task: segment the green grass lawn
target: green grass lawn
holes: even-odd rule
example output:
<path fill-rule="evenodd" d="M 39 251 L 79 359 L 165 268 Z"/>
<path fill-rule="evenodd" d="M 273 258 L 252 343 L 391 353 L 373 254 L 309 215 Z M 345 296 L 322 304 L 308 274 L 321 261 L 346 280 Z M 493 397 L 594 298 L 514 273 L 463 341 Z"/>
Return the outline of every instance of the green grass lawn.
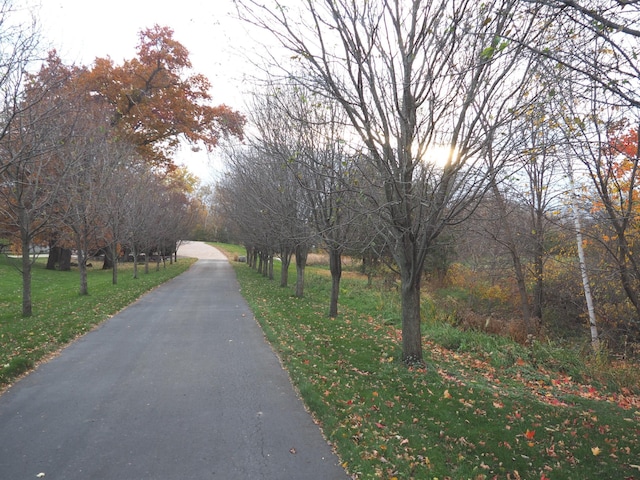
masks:
<path fill-rule="evenodd" d="M 157 271 L 153 265 L 147 275 L 141 265 L 138 274 L 138 279 L 132 279 L 133 264 L 124 264 L 119 267 L 118 285 L 112 285 L 112 272 L 94 268 L 90 269 L 88 279 L 90 295 L 79 296 L 79 273 L 73 270 L 68 272 L 46 270 L 44 261 L 37 261 L 33 267 L 32 284 L 33 316 L 22 318 L 22 286 L 21 273 L 14 267 L 15 260 L 0 255 L 0 387 L 5 386 L 18 376 L 32 368 L 46 356 L 57 351 L 78 336 L 85 333 L 101 322 L 131 303 L 147 291 L 185 271 L 196 260 L 192 259 L 180 259 L 175 263 Z"/>
<path fill-rule="evenodd" d="M 322 267 L 308 267 L 305 299 L 294 298 L 293 287 L 279 288 L 279 280 L 269 281 L 242 263 L 233 262 L 244 295 L 309 408 L 338 452 L 347 471 L 357 479 L 413 479 L 640 479 L 640 407 L 637 380 L 628 367 L 585 359 L 571 349 L 543 342 L 524 347 L 506 339 L 475 332 L 463 332 L 432 318 L 438 316 L 437 303 L 425 302 L 424 344 L 425 368 L 407 368 L 400 361 L 399 305 L 397 295 L 350 275 L 341 284 L 340 315 L 336 320 L 327 318 L 330 278 Z M 120 269 L 119 284 L 111 285 L 111 271 L 91 270 L 89 278 L 90 296 L 78 296 L 78 272 L 50 272 L 38 263 L 33 273 L 34 316 L 21 319 L 20 273 L 4 260 L 0 261 L 0 381 L 5 384 L 157 285 L 186 270 L 193 261 L 180 259 L 177 264 L 133 279 L 128 265 Z M 231 256 L 244 253 L 243 248 L 217 245 Z"/>
<path fill-rule="evenodd" d="M 399 304 L 395 294 L 376 288 L 367 288 L 364 280 L 342 279 L 339 318 L 327 318 L 330 278 L 314 269 L 308 270 L 305 299 L 294 298 L 293 287 L 280 289 L 278 280 L 269 281 L 242 263 L 233 262 L 244 294 L 273 346 L 279 354 L 306 403 L 339 454 L 347 471 L 356 478 L 409 479 L 640 479 L 640 405 L 636 384 L 613 371 L 595 381 L 593 360 L 586 361 L 578 353 L 543 342 L 524 347 L 506 339 L 475 332 L 462 332 L 441 322 L 424 322 L 425 368 L 408 368 L 400 362 Z M 243 251 L 227 250 L 230 257 Z"/>

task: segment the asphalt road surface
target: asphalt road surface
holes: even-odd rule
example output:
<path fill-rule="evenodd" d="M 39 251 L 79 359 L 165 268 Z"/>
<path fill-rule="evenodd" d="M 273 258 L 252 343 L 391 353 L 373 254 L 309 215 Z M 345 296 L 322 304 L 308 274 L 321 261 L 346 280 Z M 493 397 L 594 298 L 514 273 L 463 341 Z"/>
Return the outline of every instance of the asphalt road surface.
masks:
<path fill-rule="evenodd" d="M 244 479 L 293 480 L 311 479 L 328 480 L 349 478 L 291 386 L 289 379 L 240 294 L 233 270 L 223 255 L 213 248 L 196 242 L 181 246 L 179 255 L 201 258 L 189 271 L 151 292 L 64 350 L 61 354 L 12 386 L 0 399 L 0 480 L 21 480 L 41 478 L 48 480 L 165 480 Z"/>

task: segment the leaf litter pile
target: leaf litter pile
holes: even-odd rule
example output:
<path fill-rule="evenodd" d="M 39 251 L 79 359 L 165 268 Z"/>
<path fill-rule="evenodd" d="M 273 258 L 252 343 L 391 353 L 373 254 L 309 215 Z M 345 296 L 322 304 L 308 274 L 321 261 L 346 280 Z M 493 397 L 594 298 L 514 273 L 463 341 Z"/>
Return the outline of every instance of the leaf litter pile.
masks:
<path fill-rule="evenodd" d="M 301 300 L 291 297 L 290 291 L 266 282 L 248 269 L 238 269 L 243 290 L 267 336 L 277 350 L 306 403 L 341 458 L 343 465 L 352 478 L 411 479 L 534 479 L 538 480 L 603 478 L 640 479 L 640 397 L 629 389 L 613 392 L 586 382 L 578 382 L 565 373 L 537 364 L 534 358 L 513 357 L 512 361 L 496 365 L 490 354 L 445 348 L 431 338 L 427 326 L 424 343 L 424 368 L 408 368 L 399 361 L 401 334 L 397 326 L 345 306 L 337 319 L 328 319 L 323 303 L 314 303 L 313 294 Z"/>

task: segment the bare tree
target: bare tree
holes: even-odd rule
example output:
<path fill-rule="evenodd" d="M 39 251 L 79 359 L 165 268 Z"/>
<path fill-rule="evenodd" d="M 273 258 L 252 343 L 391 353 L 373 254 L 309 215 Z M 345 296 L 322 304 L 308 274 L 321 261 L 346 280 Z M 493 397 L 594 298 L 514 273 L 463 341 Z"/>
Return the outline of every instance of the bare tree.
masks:
<path fill-rule="evenodd" d="M 133 278 L 138 278 L 138 263 L 141 257 L 151 229 L 154 227 L 155 218 L 147 214 L 153 207 L 153 198 L 152 193 L 159 182 L 151 167 L 147 164 L 141 162 L 126 166 L 127 174 L 131 176 L 124 193 L 125 207 L 122 217 L 120 240 L 131 254 L 133 261 Z"/>
<path fill-rule="evenodd" d="M 253 153 L 260 158 L 259 164 L 269 164 L 268 171 L 259 175 L 265 189 L 274 192 L 270 196 L 269 203 L 275 202 L 268 210 L 277 214 L 280 233 L 278 243 L 282 263 L 281 276 L 281 286 L 286 286 L 288 281 L 288 269 L 292 256 L 296 253 L 297 277 L 297 296 L 303 296 L 304 288 L 304 264 L 301 254 L 308 251 L 309 245 L 313 242 L 311 229 L 309 224 L 313 209 L 304 201 L 304 192 L 300 183 L 300 173 L 295 167 L 304 151 L 302 139 L 306 127 L 288 114 L 288 106 L 283 108 L 283 104 L 293 100 L 286 87 L 268 86 L 261 94 L 254 93 L 249 109 L 249 119 L 256 131 L 256 135 L 248 137 Z"/>
<path fill-rule="evenodd" d="M 59 146 L 69 137 L 74 121 L 73 114 L 69 112 L 65 101 L 54 93 L 50 82 L 57 83 L 58 79 L 47 76 L 41 83 L 34 83 L 16 100 L 17 104 L 30 105 L 14 115 L 0 139 L 0 156 L 3 160 L 3 167 L 0 171 L 0 221 L 20 239 L 22 259 L 21 268 L 23 283 L 23 316 L 32 315 L 31 288 L 31 270 L 32 260 L 30 256 L 32 244 L 51 224 L 54 213 L 58 207 L 58 196 L 70 165 L 63 162 L 58 154 Z M 38 102 L 31 102 L 34 97 L 38 98 Z"/>
<path fill-rule="evenodd" d="M 640 107 L 640 65 L 637 59 L 640 52 L 640 30 L 637 25 L 640 14 L 640 5 L 637 1 L 615 0 L 591 0 L 587 1 L 565 0 L 526 0 L 527 3 L 543 8 L 542 13 L 553 27 L 547 43 L 541 47 L 529 45 L 536 53 L 551 60 L 566 69 L 573 71 L 572 80 L 576 87 L 576 94 L 582 86 L 588 91 L 594 88 L 613 93 L 607 100 L 618 106 Z"/>
<path fill-rule="evenodd" d="M 600 342 L 582 238 L 587 236 L 583 229 L 576 184 L 581 187 L 590 184 L 593 196 L 589 201 L 593 202 L 588 211 L 597 205 L 601 206 L 600 225 L 609 230 L 607 237 L 614 240 L 610 243 L 597 235 L 591 235 L 591 239 L 603 246 L 615 266 L 623 289 L 638 319 L 640 315 L 640 270 L 633 246 L 633 212 L 636 207 L 633 192 L 637 187 L 638 158 L 630 160 L 630 182 L 624 187 L 621 182 L 619 159 L 613 143 L 616 130 L 625 123 L 627 116 L 635 117 L 635 123 L 639 122 L 632 90 L 624 92 L 612 80 L 610 85 L 604 79 L 614 76 L 621 80 L 624 69 L 614 72 L 621 64 L 615 66 L 623 49 L 616 51 L 609 48 L 614 36 L 600 35 L 600 29 L 576 24 L 574 38 L 582 39 L 583 48 L 589 52 L 588 65 L 579 62 L 586 61 L 586 57 L 576 57 L 575 64 L 559 61 L 555 56 L 550 60 L 554 67 L 549 77 L 558 87 L 552 90 L 553 101 L 548 102 L 553 112 L 554 123 L 563 133 L 562 141 L 558 142 L 569 181 L 567 186 L 575 231 L 583 289 L 587 306 L 593 348 L 598 349 Z M 573 28 L 566 22 L 558 22 L 561 28 Z M 575 50 L 575 42 L 569 42 L 568 51 Z M 602 76 L 598 78 L 597 71 L 602 67 Z"/>
<path fill-rule="evenodd" d="M 281 285 L 285 286 L 289 262 L 293 253 L 299 254 L 306 250 L 311 237 L 308 222 L 309 213 L 299 201 L 300 188 L 293 175 L 281 158 L 260 148 L 254 144 L 240 148 L 235 148 L 229 152 L 227 158 L 228 172 L 217 188 L 227 218 L 232 219 L 239 230 L 239 235 L 247 250 L 248 263 L 266 276 L 273 278 L 273 272 L 271 264 L 274 254 L 279 253 L 283 263 L 281 271 Z M 303 280 L 304 268 L 297 280 L 297 295 L 303 296 Z"/>
<path fill-rule="evenodd" d="M 550 213 L 559 206 L 559 199 L 565 188 L 558 180 L 558 172 L 562 173 L 555 145 L 561 142 L 562 132 L 548 120 L 552 111 L 548 104 L 548 85 L 541 84 L 538 88 L 531 88 L 532 96 L 531 103 L 524 108 L 523 114 L 502 129 L 495 130 L 489 118 L 484 120 L 488 135 L 494 138 L 493 144 L 487 155 L 489 165 L 505 165 L 501 171 L 491 176 L 491 213 L 492 221 L 488 222 L 486 233 L 507 252 L 511 260 L 520 298 L 523 321 L 528 334 L 534 334 L 535 323 L 539 323 L 543 317 L 545 244 L 551 226 Z M 533 302 L 530 297 L 528 285 L 533 277 Z"/>
<path fill-rule="evenodd" d="M 531 7 L 525 12 L 521 2 L 511 0 L 475 1 L 382 0 L 362 2 L 343 0 L 301 1 L 298 10 L 278 2 L 271 8 L 253 0 L 238 0 L 245 18 L 270 32 L 309 72 L 301 81 L 310 88 L 336 100 L 343 107 L 363 146 L 362 155 L 369 163 L 368 192 L 372 210 L 383 220 L 389 244 L 401 276 L 403 359 L 406 363 L 422 362 L 420 287 L 425 258 L 431 246 L 446 225 L 457 221 L 486 188 L 486 175 L 478 175 L 483 150 L 489 145 L 479 126 L 479 118 L 491 110 L 496 125 L 513 112 L 518 93 L 529 76 L 530 58 L 525 56 L 522 45 L 536 42 L 541 30 Z M 431 151 L 447 148 L 442 167 L 424 162 Z"/>
<path fill-rule="evenodd" d="M 197 220 L 197 207 L 198 203 L 195 197 L 187 194 L 183 179 L 171 179 L 168 184 L 164 197 L 165 198 L 164 209 L 161 213 L 160 223 L 164 226 L 158 239 L 157 249 L 164 262 L 168 256 L 171 264 L 176 256 L 177 250 L 182 240 L 189 238 L 189 234 L 193 230 Z"/>
<path fill-rule="evenodd" d="M 58 199 L 60 223 L 70 230 L 75 244 L 80 280 L 79 294 L 88 295 L 87 260 L 91 251 L 96 249 L 99 241 L 105 237 L 105 225 L 102 221 L 101 209 L 105 207 L 107 194 L 112 182 L 112 177 L 118 158 L 113 154 L 115 139 L 109 138 L 111 133 L 109 112 L 92 98 L 77 96 L 75 105 L 77 121 L 72 134 L 61 146 L 58 153 L 62 161 L 68 164 L 68 173 Z"/>
<path fill-rule="evenodd" d="M 257 95 L 250 116 L 259 133 L 256 141 L 266 154 L 279 160 L 281 177 L 295 183 L 291 188 L 300 193 L 293 198 L 297 210 L 307 212 L 305 216 L 313 227 L 314 232 L 328 253 L 332 283 L 328 315 L 334 319 L 338 314 L 338 301 L 342 267 L 342 253 L 351 246 L 355 232 L 354 185 L 357 181 L 357 163 L 353 162 L 351 148 L 345 140 L 347 132 L 343 111 L 337 103 L 298 86 L 289 84 L 276 84 Z M 305 237 L 294 240 L 294 245 L 309 242 Z"/>
<path fill-rule="evenodd" d="M 134 146 L 123 142 L 109 142 L 106 154 L 110 164 L 110 178 L 108 182 L 109 187 L 104 192 L 101 208 L 99 210 L 99 217 L 94 220 L 100 222 L 103 228 L 102 244 L 105 258 L 103 269 L 112 269 L 112 284 L 117 284 L 118 278 L 118 244 L 126 240 L 127 213 L 129 207 L 128 198 L 130 194 L 136 187 L 137 173 L 143 169 L 138 165 L 144 162 L 135 152 Z"/>
<path fill-rule="evenodd" d="M 597 322 L 591 287 L 584 249 L 582 230 L 582 223 L 578 206 L 578 196 L 571 161 L 568 160 L 566 170 L 569 178 L 570 188 L 569 194 L 570 198 L 571 214 L 573 218 L 578 256 L 583 288 L 588 314 L 592 348 L 597 352 L 600 347 L 600 339 Z"/>
<path fill-rule="evenodd" d="M 7 136 L 12 122 L 17 116 L 24 116 L 25 111 L 42 101 L 45 91 L 41 91 L 40 95 L 32 95 L 27 98 L 23 95 L 24 82 L 32 62 L 37 59 L 40 38 L 37 31 L 35 19 L 25 22 L 16 21 L 17 17 L 13 0 L 0 0 L 0 140 Z M 0 159 L 0 174 L 10 165 L 14 157 L 2 155 Z"/>
<path fill-rule="evenodd" d="M 567 171 L 572 183 L 583 176 L 590 182 L 600 203 L 604 206 L 604 221 L 612 229 L 613 246 L 598 239 L 616 265 L 623 288 L 638 316 L 640 301 L 638 282 L 639 274 L 629 236 L 634 201 L 632 194 L 627 198 L 623 195 L 617 197 L 616 160 L 606 154 L 611 133 L 623 118 L 633 117 L 637 123 L 637 110 L 640 105 L 640 65 L 637 60 L 640 50 L 640 31 L 637 27 L 640 16 L 640 5 L 636 1 L 604 0 L 575 1 L 571 0 L 526 0 L 530 4 L 541 7 L 539 14 L 549 26 L 546 44 L 541 47 L 534 45 L 529 46 L 535 54 L 548 60 L 547 78 L 550 97 L 554 97 L 555 115 L 550 124 L 559 124 L 566 137 L 562 143 Z M 599 340 L 581 238 L 583 234 L 577 209 L 576 190 L 572 186 L 570 194 L 580 257 L 580 264 L 594 347 L 598 348 Z"/>
<path fill-rule="evenodd" d="M 148 191 L 148 196 L 150 201 L 145 216 L 149 219 L 145 223 L 145 234 L 143 238 L 143 245 L 145 256 L 145 273 L 149 273 L 149 265 L 152 258 L 156 263 L 156 269 L 160 269 L 160 263 L 165 261 L 165 257 L 172 254 L 177 250 L 178 242 L 186 237 L 192 226 L 195 217 L 190 214 L 191 208 L 191 201 L 186 192 L 191 188 L 187 183 L 190 179 L 175 173 L 164 176 L 158 176 L 153 189 Z"/>

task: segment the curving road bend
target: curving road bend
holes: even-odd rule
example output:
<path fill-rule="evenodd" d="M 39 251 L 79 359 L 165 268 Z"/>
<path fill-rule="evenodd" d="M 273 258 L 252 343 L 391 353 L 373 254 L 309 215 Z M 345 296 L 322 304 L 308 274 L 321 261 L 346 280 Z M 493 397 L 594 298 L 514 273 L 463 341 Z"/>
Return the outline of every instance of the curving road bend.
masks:
<path fill-rule="evenodd" d="M 287 376 L 243 299 L 231 267 L 221 252 L 200 242 L 182 244 L 178 255 L 200 258 L 189 271 L 156 289 L 65 349 L 61 354 L 12 386 L 0 399 L 0 480 L 32 479 L 169 480 L 208 479 L 331 480 L 348 478 L 292 387 Z"/>

